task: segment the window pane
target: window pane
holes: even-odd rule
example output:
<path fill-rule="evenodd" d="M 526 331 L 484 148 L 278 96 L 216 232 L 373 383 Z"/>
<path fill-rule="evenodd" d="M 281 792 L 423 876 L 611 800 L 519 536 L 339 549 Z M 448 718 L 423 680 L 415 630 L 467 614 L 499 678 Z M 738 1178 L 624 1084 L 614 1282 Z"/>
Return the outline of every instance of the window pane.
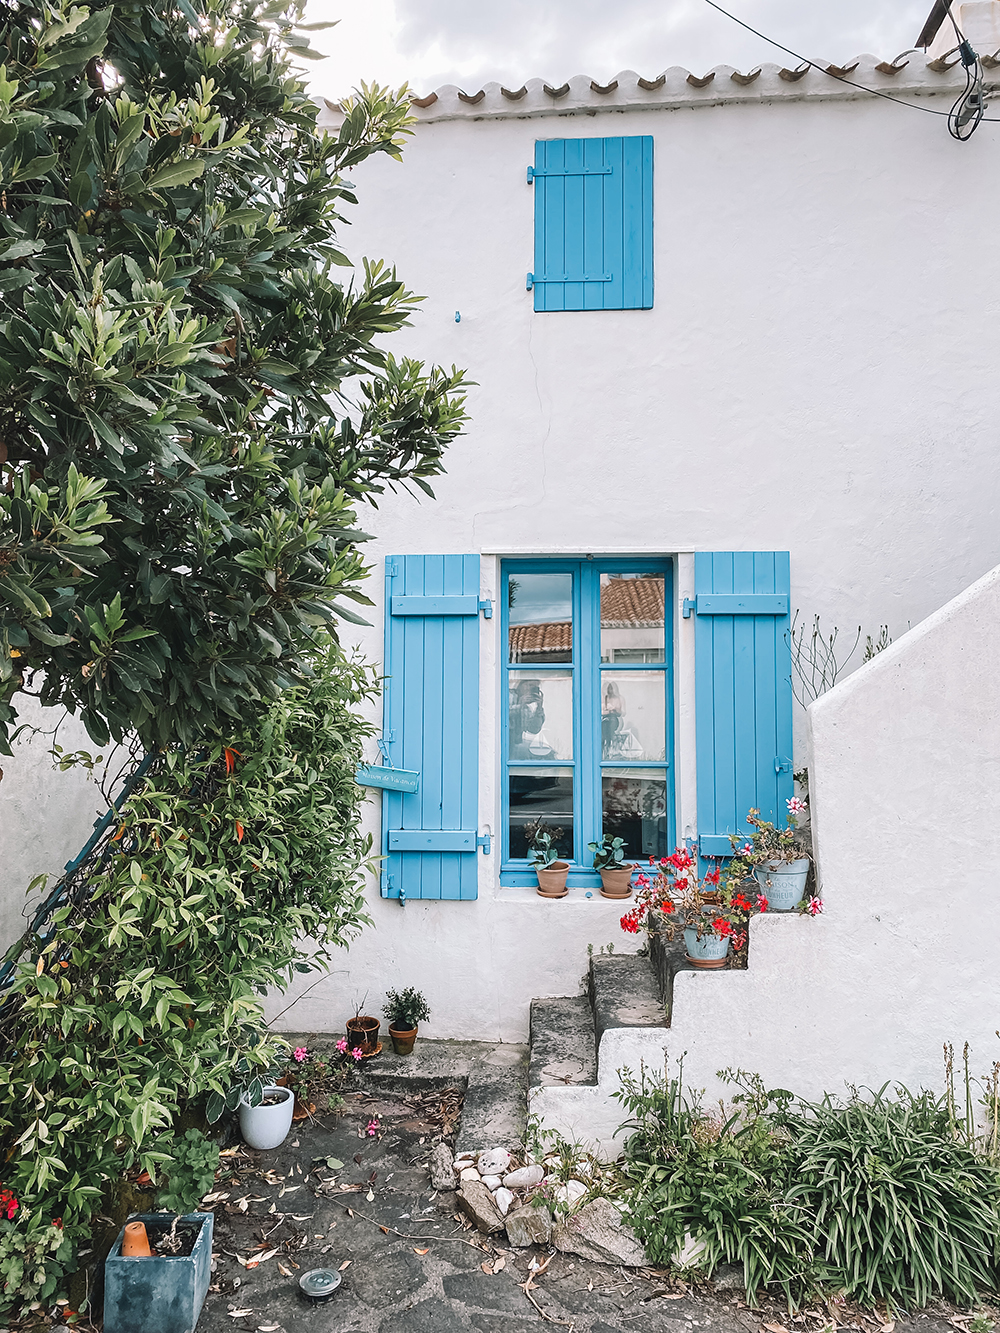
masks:
<path fill-rule="evenodd" d="M 625 839 L 625 855 L 632 858 L 662 857 L 669 853 L 667 842 L 667 787 L 665 774 L 661 772 L 623 769 L 615 769 L 602 772 L 602 805 L 604 834 Z"/>
<path fill-rule="evenodd" d="M 664 662 L 664 630 L 665 580 L 663 574 L 601 574 L 601 661 L 611 663 Z"/>
<path fill-rule="evenodd" d="M 508 671 L 509 707 L 509 759 L 513 761 L 538 760 L 573 760 L 573 674 L 569 671 L 539 672 Z"/>
<path fill-rule="evenodd" d="M 508 575 L 507 592 L 509 615 L 509 659 L 511 663 L 560 663 L 572 661 L 572 573 L 513 573 Z"/>
<path fill-rule="evenodd" d="M 529 844 L 536 831 L 548 832 L 555 842 L 561 858 L 573 860 L 573 770 L 554 769 L 511 771 L 509 775 L 509 851 L 511 859 L 527 858 Z"/>
<path fill-rule="evenodd" d="M 602 759 L 607 760 L 663 760 L 665 756 L 665 673 L 661 671 L 636 671 L 620 672 L 604 670 L 600 674 Z"/>

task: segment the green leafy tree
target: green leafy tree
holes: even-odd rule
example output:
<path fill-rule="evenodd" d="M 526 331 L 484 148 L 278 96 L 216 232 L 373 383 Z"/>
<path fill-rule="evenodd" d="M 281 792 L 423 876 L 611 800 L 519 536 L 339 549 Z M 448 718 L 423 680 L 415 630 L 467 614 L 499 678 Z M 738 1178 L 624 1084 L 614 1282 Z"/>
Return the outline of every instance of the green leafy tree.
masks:
<path fill-rule="evenodd" d="M 416 299 L 381 261 L 368 262 L 345 282 L 337 229 L 355 194 L 346 172 L 376 152 L 398 157 L 409 123 L 407 94 L 363 86 L 335 136 L 324 133 L 293 62 L 310 54 L 297 0 L 182 0 L 156 5 L 118 0 L 78 7 L 67 0 L 0 0 L 0 602 L 0 751 L 9 743 L 19 689 L 78 713 L 97 744 L 135 732 L 148 748 L 224 734 L 247 709 L 304 679 L 319 627 L 360 618 L 349 604 L 366 604 L 356 505 L 390 486 L 414 484 L 425 491 L 464 420 L 463 374 L 391 358 L 376 341 L 406 323 Z"/>

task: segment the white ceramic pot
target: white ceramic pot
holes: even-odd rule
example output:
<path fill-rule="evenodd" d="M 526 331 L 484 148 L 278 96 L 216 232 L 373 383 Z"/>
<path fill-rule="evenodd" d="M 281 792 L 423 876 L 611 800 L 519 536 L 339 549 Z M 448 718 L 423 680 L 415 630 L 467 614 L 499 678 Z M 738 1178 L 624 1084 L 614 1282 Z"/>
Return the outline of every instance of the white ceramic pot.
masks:
<path fill-rule="evenodd" d="M 754 868 L 754 874 L 768 902 L 768 911 L 790 911 L 796 907 L 804 895 L 809 866 L 809 858 L 801 858 L 791 862 L 774 861 Z"/>
<path fill-rule="evenodd" d="M 273 1149 L 281 1145 L 290 1131 L 294 1107 L 294 1096 L 290 1089 L 273 1085 L 266 1085 L 263 1090 L 264 1098 L 280 1095 L 281 1101 L 271 1105 L 252 1106 L 247 1102 L 245 1093 L 241 1098 L 239 1112 L 241 1134 L 250 1147 L 261 1150 Z"/>

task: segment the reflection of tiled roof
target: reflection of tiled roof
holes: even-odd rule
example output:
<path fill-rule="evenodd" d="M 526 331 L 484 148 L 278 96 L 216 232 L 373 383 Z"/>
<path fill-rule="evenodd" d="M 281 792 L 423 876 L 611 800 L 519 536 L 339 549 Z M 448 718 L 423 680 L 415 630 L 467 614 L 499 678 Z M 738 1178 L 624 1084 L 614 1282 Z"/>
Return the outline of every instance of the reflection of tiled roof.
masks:
<path fill-rule="evenodd" d="M 601 623 L 603 627 L 662 627 L 664 623 L 664 582 L 662 577 L 611 579 L 601 590 Z"/>
<path fill-rule="evenodd" d="M 521 655 L 545 653 L 569 653 L 572 649 L 571 623 L 567 621 L 561 622 L 547 622 L 531 625 L 511 626 L 509 633 L 510 652 L 512 660 Z"/>

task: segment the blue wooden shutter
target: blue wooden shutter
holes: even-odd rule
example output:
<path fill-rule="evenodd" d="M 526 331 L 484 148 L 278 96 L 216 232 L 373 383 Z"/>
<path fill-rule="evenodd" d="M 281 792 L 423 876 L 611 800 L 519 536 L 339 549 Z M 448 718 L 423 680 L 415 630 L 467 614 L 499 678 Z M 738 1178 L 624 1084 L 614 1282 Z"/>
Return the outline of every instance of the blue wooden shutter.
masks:
<path fill-rule="evenodd" d="M 791 655 L 788 635 L 790 587 L 788 552 L 700 552 L 695 555 L 695 600 L 685 604 L 685 615 L 695 613 L 697 776 L 697 806 L 700 847 L 703 855 L 730 855 L 729 833 L 749 834 L 745 819 L 748 809 L 757 808 L 763 818 L 785 826 L 786 800 L 793 794 Z"/>
<path fill-rule="evenodd" d="M 527 276 L 536 311 L 554 311 L 649 308 L 653 305 L 652 198 L 653 141 L 651 136 L 536 141 L 534 166 L 527 171 L 535 190 L 535 236 L 534 271 Z"/>
<path fill-rule="evenodd" d="M 416 793 L 384 792 L 382 896 L 402 898 L 475 899 L 477 895 L 479 644 L 479 594 L 480 560 L 478 555 L 410 555 L 390 557 L 386 560 L 384 738 L 392 765 L 421 773 Z"/>

